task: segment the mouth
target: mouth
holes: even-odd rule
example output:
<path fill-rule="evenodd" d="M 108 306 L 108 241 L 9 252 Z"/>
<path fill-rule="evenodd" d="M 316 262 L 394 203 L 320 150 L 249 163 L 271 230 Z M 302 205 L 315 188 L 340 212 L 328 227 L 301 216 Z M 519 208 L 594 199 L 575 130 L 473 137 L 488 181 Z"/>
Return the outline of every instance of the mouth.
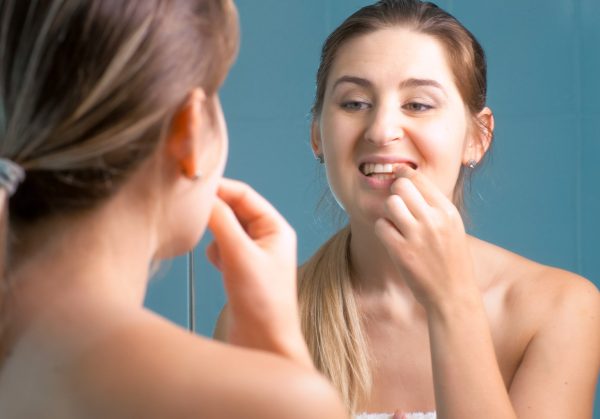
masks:
<path fill-rule="evenodd" d="M 406 161 L 408 162 L 390 163 L 374 163 L 368 162 L 362 163 L 359 167 L 360 172 L 364 175 L 368 177 L 385 180 L 388 179 L 393 179 L 395 174 L 396 170 L 403 165 L 407 165 L 416 170 L 417 166 L 415 163 Z"/>

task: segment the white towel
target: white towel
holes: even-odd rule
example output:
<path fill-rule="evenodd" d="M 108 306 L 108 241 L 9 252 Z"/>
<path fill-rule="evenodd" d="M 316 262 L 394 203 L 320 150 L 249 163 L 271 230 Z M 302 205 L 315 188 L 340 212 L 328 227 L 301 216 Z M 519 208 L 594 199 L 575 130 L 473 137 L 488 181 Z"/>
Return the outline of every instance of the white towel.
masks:
<path fill-rule="evenodd" d="M 362 413 L 355 416 L 355 419 L 392 419 L 394 414 L 387 413 Z M 413 413 L 405 413 L 407 419 L 436 419 L 436 412 L 415 412 Z"/>

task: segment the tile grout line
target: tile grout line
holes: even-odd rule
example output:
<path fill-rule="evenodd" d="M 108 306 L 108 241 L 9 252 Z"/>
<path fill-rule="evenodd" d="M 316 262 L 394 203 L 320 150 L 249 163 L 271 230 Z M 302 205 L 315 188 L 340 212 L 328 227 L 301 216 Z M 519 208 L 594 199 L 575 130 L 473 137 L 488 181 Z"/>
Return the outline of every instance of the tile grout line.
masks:
<path fill-rule="evenodd" d="M 583 86 L 582 81 L 583 76 L 582 53 L 581 55 L 583 39 L 581 32 L 582 9 L 578 1 L 572 0 L 573 7 L 574 41 L 575 45 L 574 52 L 574 70 L 575 76 L 574 89 L 576 105 L 577 130 L 576 152 L 575 194 L 576 214 L 576 230 L 575 234 L 576 244 L 576 269 L 579 274 L 583 274 L 583 218 L 582 201 L 583 195 L 582 191 L 583 185 L 582 173 L 583 169 L 583 140 L 582 96 L 582 90 Z"/>

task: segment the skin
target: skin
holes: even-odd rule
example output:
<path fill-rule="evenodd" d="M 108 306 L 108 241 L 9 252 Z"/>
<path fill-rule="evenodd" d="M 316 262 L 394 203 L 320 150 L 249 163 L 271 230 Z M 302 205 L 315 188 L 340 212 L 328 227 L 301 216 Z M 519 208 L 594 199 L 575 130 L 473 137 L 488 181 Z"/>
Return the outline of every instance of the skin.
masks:
<path fill-rule="evenodd" d="M 227 150 L 227 133 L 218 97 L 207 97 L 201 89 L 195 89 L 178 112 L 166 140 L 109 201 L 86 213 L 49 221 L 23 233 L 9 277 L 14 285 L 10 309 L 10 353 L 0 371 L 0 418 L 77 418 L 282 418 L 326 417 L 343 419 L 345 412 L 333 389 L 314 369 L 299 329 L 295 288 L 295 233 L 277 211 L 247 185 L 222 178 Z M 252 334 L 237 333 L 234 347 L 196 336 L 143 308 L 151 261 L 191 249 L 208 225 L 215 238 L 208 255 L 221 271 L 232 309 L 232 321 L 242 330 L 252 330 Z M 205 162 L 218 162 L 199 180 L 190 179 Z"/>
<path fill-rule="evenodd" d="M 357 283 L 356 292 L 374 360 L 373 393 L 358 411 L 379 412 L 437 411 L 439 418 L 590 418 L 600 362 L 600 294 L 592 283 L 574 274 L 544 266 L 467 235 L 458 211 L 451 201 L 460 166 L 482 158 L 492 139 L 473 122 L 478 119 L 493 130 L 493 115 L 487 107 L 476 115 L 470 115 L 457 88 L 442 45 L 432 37 L 399 27 L 383 29 L 348 40 L 338 51 L 328 79 L 322 112 L 312 125 L 313 152 L 324 155 L 328 180 L 333 192 L 348 214 L 352 236 L 350 250 Z M 393 174 L 372 178 L 361 173 L 362 162 L 399 162 Z"/>

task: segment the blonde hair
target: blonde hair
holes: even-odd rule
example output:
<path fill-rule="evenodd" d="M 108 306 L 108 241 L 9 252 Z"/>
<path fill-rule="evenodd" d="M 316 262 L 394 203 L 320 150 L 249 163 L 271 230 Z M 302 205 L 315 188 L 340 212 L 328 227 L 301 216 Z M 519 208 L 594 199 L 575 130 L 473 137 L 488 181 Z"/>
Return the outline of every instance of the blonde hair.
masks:
<path fill-rule="evenodd" d="M 347 250 L 351 239 L 350 229 L 346 227 L 333 236 L 299 271 L 299 295 L 304 334 L 316 365 L 320 371 L 330 378 L 343 397 L 349 410 L 354 411 L 359 403 L 368 399 L 371 385 L 371 364 L 368 345 L 355 296 L 352 278 L 352 264 Z M 487 86 L 485 54 L 481 46 L 472 34 L 452 16 L 432 3 L 415 0 L 383 0 L 359 10 L 348 18 L 330 34 L 323 45 L 320 64 L 317 74 L 317 86 L 315 100 L 312 110 L 313 120 L 318 120 L 322 110 L 329 73 L 340 47 L 349 40 L 384 28 L 403 26 L 434 37 L 443 45 L 459 91 L 477 127 L 486 135 L 491 133 L 475 116 L 485 107 Z M 463 192 L 467 171 L 461 167 L 453 198 L 454 203 L 464 215 Z"/>
<path fill-rule="evenodd" d="M 238 40 L 237 16 L 231 0 L 48 0 L 42 1 L 0 0 L 0 156 L 16 163 L 26 170 L 26 178 L 11 198 L 0 203 L 4 226 L 1 231 L 0 250 L 10 252 L 12 246 L 9 239 L 25 229 L 34 229 L 36 223 L 94 208 L 115 193 L 132 172 L 154 151 L 166 132 L 176 111 L 195 87 L 201 87 L 210 95 L 215 94 L 237 52 Z M 10 255 L 1 260 L 0 303 L 0 346 L 5 340 L 7 292 L 9 288 L 4 271 L 10 270 Z"/>
<path fill-rule="evenodd" d="M 354 294 L 352 279 L 352 267 L 349 252 L 349 246 L 351 238 L 350 227 L 345 227 L 328 240 L 299 270 L 299 295 L 302 329 L 310 352 L 316 367 L 330 379 L 339 391 L 348 409 L 353 412 L 361 398 L 370 392 L 371 377 L 367 347 L 367 340 L 363 330 L 356 300 Z"/>

